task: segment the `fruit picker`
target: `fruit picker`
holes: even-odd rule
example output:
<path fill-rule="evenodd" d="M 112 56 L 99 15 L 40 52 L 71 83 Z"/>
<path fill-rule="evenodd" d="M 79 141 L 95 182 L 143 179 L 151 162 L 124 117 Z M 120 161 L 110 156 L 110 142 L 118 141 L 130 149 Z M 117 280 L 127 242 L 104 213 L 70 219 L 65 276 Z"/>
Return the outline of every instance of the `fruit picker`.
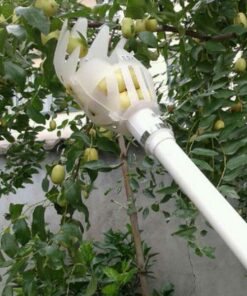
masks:
<path fill-rule="evenodd" d="M 155 93 L 152 77 L 148 71 L 132 54 L 124 50 L 125 38 L 121 39 L 113 51 L 109 54 L 108 47 L 110 37 L 108 25 L 102 26 L 98 34 L 85 55 L 80 57 L 81 50 L 79 44 L 70 55 L 67 50 L 70 34 L 87 37 L 87 19 L 79 18 L 70 32 L 66 20 L 64 23 L 58 41 L 54 58 L 54 65 L 58 78 L 91 120 L 96 124 L 129 136 L 133 136 L 145 149 L 147 153 L 157 158 L 181 189 L 191 200 L 247 269 L 247 224 L 242 218 L 176 143 L 171 127 L 161 119 Z"/>

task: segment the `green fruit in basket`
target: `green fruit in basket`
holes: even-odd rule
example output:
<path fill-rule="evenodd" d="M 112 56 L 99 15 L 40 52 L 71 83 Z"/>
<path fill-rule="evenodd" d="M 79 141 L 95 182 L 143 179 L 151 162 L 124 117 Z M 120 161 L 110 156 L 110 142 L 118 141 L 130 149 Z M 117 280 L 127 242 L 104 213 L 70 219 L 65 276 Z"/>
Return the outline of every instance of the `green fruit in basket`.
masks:
<path fill-rule="evenodd" d="M 128 95 L 128 92 L 126 91 L 122 92 L 121 92 L 119 96 L 120 103 L 120 107 L 123 109 L 127 109 L 130 105 L 130 99 Z"/>

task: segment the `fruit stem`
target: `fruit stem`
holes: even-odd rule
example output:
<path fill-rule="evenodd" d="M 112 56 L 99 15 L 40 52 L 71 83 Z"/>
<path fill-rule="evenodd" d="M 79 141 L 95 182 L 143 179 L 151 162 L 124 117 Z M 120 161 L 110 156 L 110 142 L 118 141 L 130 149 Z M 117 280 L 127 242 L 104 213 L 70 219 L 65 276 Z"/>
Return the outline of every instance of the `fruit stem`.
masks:
<path fill-rule="evenodd" d="M 136 263 L 138 270 L 141 288 L 142 296 L 149 296 L 149 292 L 145 266 L 145 261 L 142 246 L 141 236 L 138 223 L 138 217 L 132 190 L 131 190 L 128 172 L 127 153 L 126 144 L 125 146 L 124 138 L 121 134 L 119 137 L 119 145 L 121 153 L 120 156 L 122 163 L 122 172 L 125 190 L 126 195 L 129 206 L 130 213 L 129 214 L 132 234 L 134 242 L 135 249 L 136 255 Z"/>

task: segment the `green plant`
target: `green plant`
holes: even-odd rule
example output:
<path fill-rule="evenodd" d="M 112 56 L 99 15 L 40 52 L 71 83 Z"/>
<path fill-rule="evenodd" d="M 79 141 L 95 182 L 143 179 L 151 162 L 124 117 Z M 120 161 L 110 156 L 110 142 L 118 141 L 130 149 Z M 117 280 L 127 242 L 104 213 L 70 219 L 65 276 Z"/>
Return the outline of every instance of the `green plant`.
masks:
<path fill-rule="evenodd" d="M 10 227 L 6 228 L 1 237 L 1 254 L 0 267 L 7 267 L 7 279 L 3 294 L 14 293 L 14 295 L 104 295 L 112 296 L 115 295 L 139 295 L 138 290 L 139 282 L 137 268 L 135 261 L 135 249 L 131 236 L 130 227 L 124 232 L 110 230 L 104 234 L 104 241 L 92 243 L 83 239 L 83 232 L 79 221 L 72 219 L 67 219 L 56 233 L 52 233 L 46 229 L 44 220 L 45 208 L 40 205 L 35 208 L 33 212 L 31 225 L 28 223 L 22 204 L 11 204 L 6 218 L 12 222 Z M 147 265 L 150 269 L 150 260 L 155 254 L 150 254 L 150 248 L 144 244 L 143 247 Z"/>

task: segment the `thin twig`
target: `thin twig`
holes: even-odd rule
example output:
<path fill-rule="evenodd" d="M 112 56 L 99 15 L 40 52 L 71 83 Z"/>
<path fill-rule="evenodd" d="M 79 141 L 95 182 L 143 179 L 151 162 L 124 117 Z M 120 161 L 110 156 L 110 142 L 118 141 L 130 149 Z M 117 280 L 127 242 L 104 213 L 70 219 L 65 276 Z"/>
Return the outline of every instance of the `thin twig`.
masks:
<path fill-rule="evenodd" d="M 230 39 L 236 36 L 236 34 L 234 33 L 230 33 L 215 35 L 208 35 L 189 29 L 185 29 L 184 32 L 185 35 L 195 38 L 197 38 L 203 41 L 210 41 L 208 40 L 217 41 L 225 41 Z M 163 32 L 161 31 L 168 32 L 179 33 L 180 31 L 179 29 L 173 26 L 167 25 L 163 25 L 157 30 L 161 32 Z"/>
<path fill-rule="evenodd" d="M 223 155 L 223 159 L 224 165 L 220 178 L 216 187 L 219 188 L 219 186 L 220 186 L 223 179 L 226 171 L 227 159 L 224 149 L 222 145 L 218 139 L 216 137 L 216 140 L 218 143 L 221 149 Z"/>
<path fill-rule="evenodd" d="M 137 211 L 135 205 L 135 201 L 133 197 L 133 193 L 131 189 L 130 184 L 128 170 L 128 165 L 126 157 L 127 155 L 127 151 L 124 140 L 123 135 L 119 135 L 119 145 L 121 152 L 120 157 L 123 164 L 121 165 L 124 182 L 124 185 L 130 212 L 129 213 L 130 220 L 133 239 L 136 253 L 136 262 L 139 273 L 139 277 L 140 281 L 142 296 L 148 296 L 149 293 L 146 270 L 145 269 L 145 261 L 143 252 L 140 232 L 138 224 L 138 218 Z"/>

